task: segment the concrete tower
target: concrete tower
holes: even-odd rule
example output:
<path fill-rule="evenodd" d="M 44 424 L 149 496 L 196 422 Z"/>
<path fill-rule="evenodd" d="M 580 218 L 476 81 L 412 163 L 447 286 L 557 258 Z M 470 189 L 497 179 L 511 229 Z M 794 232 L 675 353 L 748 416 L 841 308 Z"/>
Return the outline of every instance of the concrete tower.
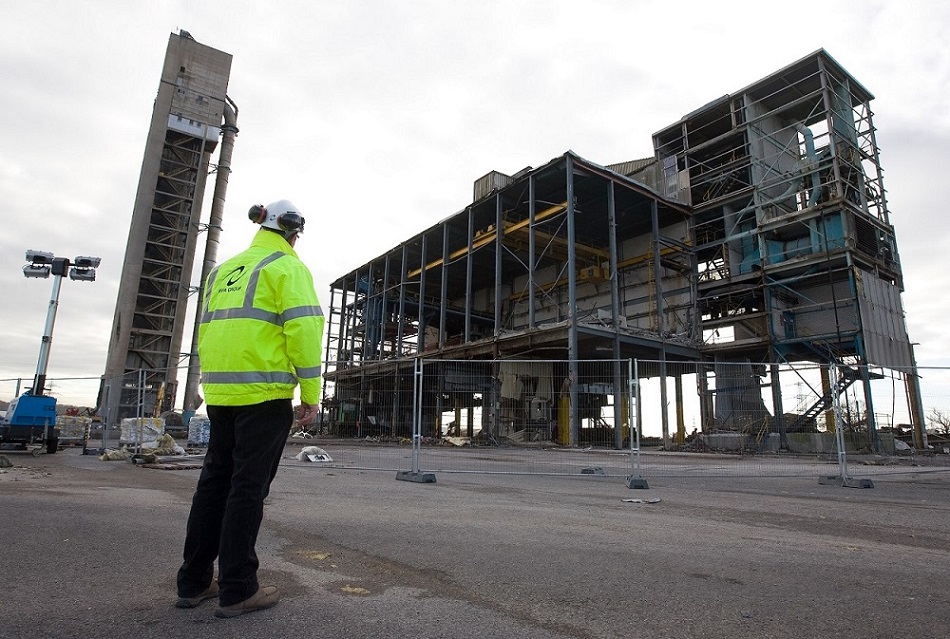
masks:
<path fill-rule="evenodd" d="M 144 155 L 127 244 L 108 355 L 99 400 L 101 412 L 110 425 L 126 417 L 153 414 L 174 407 L 186 309 L 199 230 L 199 220 L 211 155 L 217 146 L 226 107 L 226 98 L 232 55 L 198 43 L 187 31 L 170 35 Z"/>

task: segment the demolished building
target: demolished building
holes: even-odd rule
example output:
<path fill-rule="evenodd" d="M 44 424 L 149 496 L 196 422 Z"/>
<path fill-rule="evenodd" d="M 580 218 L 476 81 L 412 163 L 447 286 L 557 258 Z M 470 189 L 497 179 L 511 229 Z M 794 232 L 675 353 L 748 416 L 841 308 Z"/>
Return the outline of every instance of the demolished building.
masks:
<path fill-rule="evenodd" d="M 420 358 L 475 361 L 556 360 L 565 362 L 567 379 L 586 361 L 640 359 L 658 362 L 654 374 L 679 380 L 681 362 L 699 365 L 713 376 L 720 363 L 739 363 L 755 371 L 755 394 L 770 386 L 775 416 L 787 413 L 778 390 L 782 368 L 802 361 L 842 365 L 842 378 L 824 380 L 824 395 L 806 412 L 810 418 L 827 409 L 836 395 L 852 384 L 863 389 L 873 436 L 873 366 L 885 367 L 903 378 L 915 434 L 923 436 L 923 420 L 913 347 L 907 335 L 901 300 L 903 280 L 894 229 L 890 220 L 870 104 L 873 96 L 824 50 L 819 50 L 744 88 L 710 102 L 653 134 L 654 157 L 604 166 L 569 151 L 539 167 L 506 174 L 493 171 L 475 182 L 473 203 L 332 282 L 328 316 L 326 371 L 328 420 L 343 432 L 347 423 L 383 422 L 399 433 L 411 424 L 413 362 Z M 723 426 L 722 407 L 742 411 L 750 389 L 737 386 L 733 395 L 720 394 L 717 410 L 703 410 L 703 431 Z M 486 379 L 499 373 L 485 368 Z M 664 439 L 669 431 L 664 411 Z"/>

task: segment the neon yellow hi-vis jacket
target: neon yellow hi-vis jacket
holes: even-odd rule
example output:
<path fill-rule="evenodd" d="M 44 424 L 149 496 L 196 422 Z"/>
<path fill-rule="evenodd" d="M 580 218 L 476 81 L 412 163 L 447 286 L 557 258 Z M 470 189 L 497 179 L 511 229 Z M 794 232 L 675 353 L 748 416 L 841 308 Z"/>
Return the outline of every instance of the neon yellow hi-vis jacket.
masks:
<path fill-rule="evenodd" d="M 298 381 L 301 388 L 301 401 L 308 404 L 319 404 L 321 389 L 321 352 L 324 318 L 314 287 L 311 273 L 298 257 L 288 242 L 279 234 L 260 229 L 247 250 L 222 263 L 211 272 L 206 283 L 198 341 L 198 349 L 205 400 L 208 405 L 244 406 L 271 400 L 293 398 Z"/>

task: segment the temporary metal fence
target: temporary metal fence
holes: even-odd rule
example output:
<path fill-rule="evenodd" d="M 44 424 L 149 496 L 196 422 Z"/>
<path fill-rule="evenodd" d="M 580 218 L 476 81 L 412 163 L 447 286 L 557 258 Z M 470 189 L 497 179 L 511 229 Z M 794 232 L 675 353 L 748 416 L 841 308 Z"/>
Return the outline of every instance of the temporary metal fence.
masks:
<path fill-rule="evenodd" d="M 911 384 L 902 372 L 870 367 L 807 364 L 766 366 L 743 362 L 671 362 L 636 360 L 550 361 L 532 360 L 416 360 L 406 369 L 368 375 L 350 375 L 337 384 L 320 433 L 335 463 L 344 467 L 395 469 L 399 478 L 432 482 L 439 473 L 537 474 L 616 477 L 633 487 L 645 487 L 652 477 L 807 477 L 842 485 L 873 486 L 865 477 L 927 472 L 915 465 L 926 457 L 943 453 L 942 447 L 914 447 L 914 428 L 941 427 L 935 420 L 950 415 L 950 384 L 946 369 L 917 369 L 921 405 L 916 412 L 931 418 L 916 426 Z"/>
<path fill-rule="evenodd" d="M 366 366 L 335 377 L 329 385 L 318 423 L 292 431 L 292 443 L 318 446 L 328 453 L 327 467 L 391 471 L 401 479 L 433 482 L 439 473 L 608 477 L 638 488 L 663 478 L 754 477 L 809 477 L 845 485 L 863 485 L 862 479 L 947 471 L 950 458 L 950 368 L 921 368 L 908 372 L 861 366 L 774 365 L 728 362 L 683 362 L 640 360 L 451 360 L 413 359 L 377 371 Z M 141 371 L 111 381 L 98 378 L 48 379 L 46 391 L 59 398 L 60 408 L 106 406 L 109 393 L 122 392 L 121 405 L 142 428 L 123 427 L 122 420 L 84 411 L 62 416 L 62 444 L 101 447 L 139 446 L 152 438 L 149 419 L 156 417 L 162 394 Z M 0 399 L 9 400 L 23 392 L 29 380 L 0 380 Z M 188 424 L 168 422 L 182 445 L 188 445 Z"/>

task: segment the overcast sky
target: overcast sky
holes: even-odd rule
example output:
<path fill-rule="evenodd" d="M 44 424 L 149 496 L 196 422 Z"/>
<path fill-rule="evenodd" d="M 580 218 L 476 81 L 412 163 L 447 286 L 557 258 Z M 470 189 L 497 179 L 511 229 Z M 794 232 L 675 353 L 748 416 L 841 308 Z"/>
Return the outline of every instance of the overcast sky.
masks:
<path fill-rule="evenodd" d="M 24 250 L 36 248 L 62 256 L 97 255 L 103 259 L 96 283 L 64 281 L 48 373 L 51 378 L 96 377 L 103 372 L 139 170 L 169 34 L 185 28 L 197 41 L 234 55 L 228 93 L 240 110 L 219 260 L 245 248 L 256 229 L 245 217 L 250 204 L 290 198 L 309 221 L 297 251 L 314 272 L 318 295 L 328 305 L 330 282 L 469 204 L 474 180 L 492 169 L 507 173 L 542 164 L 570 149 L 599 165 L 652 156 L 652 134 L 719 96 L 734 92 L 822 47 L 877 97 L 871 104 L 905 279 L 904 308 L 920 365 L 950 365 L 950 311 L 943 258 L 950 250 L 946 205 L 950 181 L 950 4 L 943 1 L 694 2 L 618 0 L 448 1 L 292 0 L 209 2 L 155 0 L 41 1 L 5 3 L 0 30 L 0 193 L 5 223 L 0 239 L 0 316 L 4 337 L 0 353 L 0 380 L 33 379 L 52 281 L 23 278 Z M 13 383 L 0 382 L 0 400 L 13 396 Z M 202 218 L 207 219 L 213 187 L 209 184 Z"/>

